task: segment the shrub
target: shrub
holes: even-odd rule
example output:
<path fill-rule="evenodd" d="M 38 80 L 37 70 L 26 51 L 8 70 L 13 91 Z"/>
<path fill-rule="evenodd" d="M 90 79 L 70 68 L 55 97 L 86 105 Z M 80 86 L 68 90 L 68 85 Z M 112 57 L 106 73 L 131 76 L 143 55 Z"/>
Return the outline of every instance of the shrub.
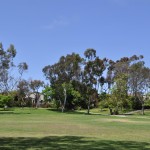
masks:
<path fill-rule="evenodd" d="M 1 95 L 0 96 L 0 107 L 4 107 L 4 106 L 9 104 L 9 103 L 12 99 L 12 97 L 11 96 Z"/>

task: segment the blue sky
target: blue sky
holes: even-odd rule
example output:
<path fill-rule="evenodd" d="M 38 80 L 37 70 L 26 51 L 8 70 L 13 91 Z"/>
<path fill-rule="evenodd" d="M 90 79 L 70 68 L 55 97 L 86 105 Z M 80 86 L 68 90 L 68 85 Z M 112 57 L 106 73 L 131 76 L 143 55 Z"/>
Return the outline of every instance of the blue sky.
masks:
<path fill-rule="evenodd" d="M 93 48 L 97 50 L 97 55 L 101 58 L 106 57 L 115 60 L 125 56 L 131 56 L 135 54 L 138 55 L 143 54 L 147 66 L 150 66 L 150 0 L 0 0 L 0 42 L 2 42 L 5 49 L 7 49 L 10 44 L 14 44 L 17 51 L 17 55 L 15 59 L 16 62 L 27 62 L 29 66 L 29 69 L 25 76 L 26 78 L 39 79 L 44 80 L 42 69 L 45 66 L 57 62 L 60 56 L 70 54 L 73 52 L 81 54 L 82 57 L 84 52 L 87 48 Z"/>

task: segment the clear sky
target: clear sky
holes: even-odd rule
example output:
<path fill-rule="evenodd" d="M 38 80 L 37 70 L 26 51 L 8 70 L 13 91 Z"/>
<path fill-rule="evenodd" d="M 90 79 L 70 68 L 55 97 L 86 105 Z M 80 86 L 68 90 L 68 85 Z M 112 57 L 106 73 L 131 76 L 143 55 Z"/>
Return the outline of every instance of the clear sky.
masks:
<path fill-rule="evenodd" d="M 93 48 L 97 51 L 97 55 L 101 58 L 106 57 L 115 60 L 125 56 L 131 56 L 135 54 L 138 55 L 143 54 L 146 65 L 150 67 L 150 0 L 0 0 L 0 42 L 2 42 L 5 49 L 7 49 L 10 44 L 14 44 L 17 51 L 16 62 L 21 62 L 26 61 L 30 68 L 26 74 L 26 78 L 39 79 L 44 80 L 42 68 L 47 65 L 51 65 L 58 61 L 60 56 L 70 54 L 73 52 L 81 54 L 82 57 L 84 52 L 87 48 Z"/>

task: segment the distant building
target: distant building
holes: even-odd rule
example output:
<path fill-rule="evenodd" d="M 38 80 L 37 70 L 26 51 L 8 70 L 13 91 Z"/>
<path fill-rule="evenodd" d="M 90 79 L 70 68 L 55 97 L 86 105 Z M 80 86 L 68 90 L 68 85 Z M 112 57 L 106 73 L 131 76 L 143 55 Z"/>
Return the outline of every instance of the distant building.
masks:
<path fill-rule="evenodd" d="M 31 100 L 32 101 L 32 105 L 35 107 L 40 107 L 44 100 L 44 95 L 42 93 L 38 93 L 34 92 L 36 93 L 31 93 L 27 96 L 26 97 L 26 98 Z"/>

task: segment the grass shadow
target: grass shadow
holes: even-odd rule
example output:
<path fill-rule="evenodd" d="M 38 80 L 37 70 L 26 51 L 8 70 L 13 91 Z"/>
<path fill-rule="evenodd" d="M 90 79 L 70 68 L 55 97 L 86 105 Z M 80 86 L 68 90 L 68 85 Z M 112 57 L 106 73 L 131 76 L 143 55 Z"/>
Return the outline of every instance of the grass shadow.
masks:
<path fill-rule="evenodd" d="M 30 149 L 35 150 L 39 149 L 46 150 L 51 150 L 49 149 L 56 150 L 67 150 L 65 149 L 72 150 L 116 150 L 149 150 L 150 148 L 150 143 L 143 142 L 127 141 L 117 141 L 103 140 L 99 140 L 94 138 L 94 141 L 93 139 L 75 136 L 48 136 L 50 137 L 38 138 L 24 137 L 12 138 L 8 138 L 6 137 L 0 138 L 0 149 L 5 150 L 26 150 Z"/>
<path fill-rule="evenodd" d="M 63 113 L 66 114 L 77 114 L 90 115 L 107 115 L 105 114 L 95 113 L 91 112 L 88 114 L 86 110 L 84 111 L 70 110 L 65 110 Z M 58 113 L 61 113 L 62 114 L 62 112 L 61 109 L 48 109 L 46 110 Z M 109 114 L 108 113 L 108 115 L 109 115 Z"/>
<path fill-rule="evenodd" d="M 17 112 L 12 109 L 8 109 L 6 110 L 0 110 L 0 115 L 14 114 L 14 115 L 18 114 L 16 115 L 26 114 L 30 114 L 32 113 L 24 112 Z"/>
<path fill-rule="evenodd" d="M 14 112 L 10 111 L 0 111 L 0 114 L 16 114 Z"/>
<path fill-rule="evenodd" d="M 14 109 L 8 108 L 6 109 L 0 109 L 0 114 L 14 114 Z"/>
<path fill-rule="evenodd" d="M 32 114 L 30 113 L 22 113 L 10 112 L 0 112 L 0 115 L 9 115 L 7 114 L 17 115 L 28 114 Z"/>
<path fill-rule="evenodd" d="M 74 110 L 65 110 L 63 113 L 67 114 L 86 114 L 86 112 L 82 112 Z M 62 113 L 62 111 L 60 110 L 62 109 L 48 109 L 46 110 L 58 113 Z"/>

